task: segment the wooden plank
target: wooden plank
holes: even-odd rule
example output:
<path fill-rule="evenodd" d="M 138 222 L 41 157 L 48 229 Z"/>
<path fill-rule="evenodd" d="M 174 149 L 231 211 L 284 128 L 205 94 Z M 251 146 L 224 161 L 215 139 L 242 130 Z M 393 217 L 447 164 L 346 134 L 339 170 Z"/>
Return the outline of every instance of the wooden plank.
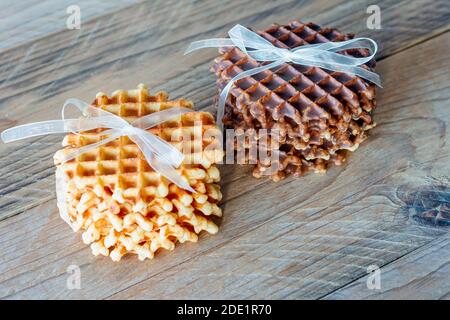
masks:
<path fill-rule="evenodd" d="M 105 88 L 103 84 L 112 82 L 105 79 L 92 79 L 91 88 L 82 95 L 79 90 L 86 82 L 76 87 L 77 93 L 56 94 L 58 90 L 67 90 L 71 84 L 58 82 L 57 77 L 66 74 L 75 76 L 84 74 L 92 68 L 101 69 L 101 64 L 114 57 L 118 66 L 125 66 L 129 58 L 138 45 L 142 55 L 148 51 L 148 45 L 141 41 L 134 40 L 130 46 L 130 40 L 144 35 L 149 43 L 167 42 L 170 38 L 164 37 L 162 26 L 169 28 L 170 18 L 181 4 L 177 1 L 145 4 L 139 8 L 131 8 L 124 13 L 114 14 L 104 21 L 88 24 L 76 36 L 72 29 L 53 35 L 51 41 L 38 41 L 34 48 L 18 53 L 19 65 L 13 70 L 13 74 L 7 74 L 9 67 L 7 63 L 2 75 L 5 79 L 0 87 L 1 114 L 0 131 L 12 125 L 30 121 L 36 121 L 59 117 L 59 107 L 67 97 L 78 97 L 90 101 L 97 91 L 103 90 L 108 92 L 124 86 L 131 88 L 136 86 L 136 70 L 131 70 L 126 83 L 120 83 L 123 78 L 103 69 L 101 73 L 109 79 L 113 78 L 116 84 Z M 16 145 L 0 145 L 0 162 L 2 166 L 0 173 L 4 178 L 4 189 L 0 189 L 3 196 L 0 200 L 0 220 L 21 212 L 25 209 L 45 202 L 49 197 L 23 197 L 24 192 L 32 194 L 36 186 L 27 187 L 34 176 L 46 176 L 40 181 L 39 189 L 54 191 L 54 179 L 48 171 L 44 172 L 38 164 L 44 161 L 46 170 L 51 170 L 52 163 L 46 146 L 50 146 L 52 152 L 57 150 L 61 137 L 49 136 Z M 174 74 L 166 84 L 166 89 L 177 88 L 190 91 L 193 95 L 205 86 L 209 86 L 211 95 L 207 96 L 202 92 L 197 95 L 196 102 L 208 100 L 210 106 L 214 92 L 214 82 L 205 75 L 209 75 L 208 66 L 204 64 L 181 72 L 175 78 Z M 167 50 L 163 44 L 156 48 L 147 61 L 163 60 L 157 64 L 171 70 L 173 65 L 173 55 L 168 55 L 163 51 Z M 35 78 L 32 82 L 39 87 L 31 89 L 33 97 L 29 96 L 29 88 L 23 88 L 15 94 L 8 89 L 15 90 L 17 82 L 30 77 Z M 11 150 L 21 150 L 27 153 L 27 158 L 22 161 L 10 159 Z M 215 7 L 207 4 L 203 7 L 195 9 L 205 18 L 208 14 L 213 14 Z M 118 41 L 120 50 L 111 57 L 111 50 L 99 49 L 103 46 L 111 46 L 112 41 Z M 192 84 L 191 78 L 200 78 L 195 83 L 195 88 L 185 89 L 180 83 Z M 129 17 L 138 14 L 136 25 L 129 29 Z M 196 17 L 191 17 L 189 11 L 183 11 L 191 21 L 185 21 L 186 24 L 195 21 Z M 11 118 L 11 107 L 23 117 Z M 138 68 L 141 75 L 145 69 L 152 70 L 152 64 Z M 261 6 L 261 11 L 273 9 L 275 4 Z M 29 179 L 17 181 L 16 176 L 26 174 Z M 36 101 L 36 93 L 40 96 L 50 95 L 40 102 Z M 65 68 L 66 63 L 76 65 L 75 71 Z M 35 107 L 23 106 L 23 101 L 30 101 Z M 59 67 L 64 68 L 63 74 L 53 72 Z M 174 35 L 178 38 L 178 30 L 173 30 Z M 14 54 L 1 56 L 10 59 Z M 3 93 L 12 96 L 2 99 Z M 150 14 L 154 19 L 143 19 Z M 85 52 L 80 62 L 80 51 Z M 28 164 L 24 173 L 24 161 Z M 13 101 L 22 101 L 16 106 Z M 53 63 L 42 63 L 43 59 Z M 28 144 L 34 147 L 28 151 Z M 142 82 L 146 81 L 147 77 L 142 77 Z M 12 52 L 20 51 L 19 47 Z M 181 28 L 181 32 L 189 29 Z M 173 51 L 178 55 L 177 48 Z M 175 93 L 173 97 L 181 96 Z M 80 49 L 73 48 L 80 45 Z M 83 51 L 87 47 L 91 50 Z M 166 74 L 167 70 L 160 74 Z M 44 80 L 42 74 L 46 75 Z M 56 88 L 56 83 L 60 88 Z"/>
<path fill-rule="evenodd" d="M 403 300 L 408 299 L 416 300 L 419 299 L 450 299 L 450 237 L 448 234 L 431 242 L 425 246 L 385 266 L 380 269 L 380 289 L 375 289 L 369 290 L 367 286 L 367 277 L 364 277 L 326 296 L 325 299 L 399 299 Z"/>
<path fill-rule="evenodd" d="M 116 265 L 107 259 L 92 257 L 79 240 L 58 217 L 51 201 L 0 222 L 1 269 L 0 286 L 2 297 L 13 298 L 210 298 L 319 298 L 364 275 L 369 264 L 384 265 L 426 244 L 447 232 L 446 227 L 436 226 L 436 219 L 428 218 L 429 212 L 448 204 L 449 134 L 445 129 L 449 121 L 449 71 L 444 62 L 449 58 L 450 33 L 446 34 L 393 56 L 380 63 L 379 71 L 384 77 L 385 89 L 381 90 L 376 115 L 379 124 L 372 136 L 349 160 L 347 166 L 332 169 L 326 176 L 308 175 L 301 179 L 287 179 L 277 184 L 266 182 L 251 190 L 224 203 L 224 216 L 219 234 L 215 236 L 202 236 L 198 244 L 181 245 L 171 254 L 163 253 L 154 260 L 142 264 L 131 257 Z M 81 266 L 82 290 L 66 290 L 66 268 L 73 264 Z M 224 185 L 225 192 L 240 188 L 240 179 Z M 428 197 L 437 201 L 427 203 Z"/>
<path fill-rule="evenodd" d="M 65 30 L 40 40 L 9 50 L 0 56 L 0 95 L 0 130 L 15 124 L 59 117 L 59 108 L 67 97 L 76 97 L 90 101 L 95 93 L 100 90 L 108 92 L 118 88 L 130 88 L 136 86 L 137 82 L 147 82 L 155 90 L 164 89 L 169 91 L 173 97 L 184 97 L 194 100 L 198 109 L 212 108 L 212 98 L 216 93 L 213 76 L 208 70 L 216 50 L 206 50 L 190 56 L 181 56 L 182 52 L 192 40 L 223 35 L 233 24 L 240 23 L 263 28 L 274 21 L 283 22 L 293 18 L 291 13 L 298 11 L 300 17 L 306 21 L 313 20 L 321 24 L 335 26 L 364 36 L 369 34 L 381 43 L 381 56 L 386 56 L 436 34 L 447 28 L 447 11 L 440 9 L 446 5 L 446 1 L 409 2 L 381 1 L 383 21 L 381 30 L 366 30 L 366 9 L 371 1 L 363 1 L 351 5 L 344 1 L 319 1 L 303 2 L 283 0 L 275 2 L 237 1 L 226 3 L 210 1 L 182 5 L 177 1 L 164 1 L 139 4 L 84 24 L 81 30 Z M 5 219 L 26 209 L 44 203 L 53 193 L 52 162 L 47 155 L 56 150 L 58 137 L 43 137 L 36 141 L 30 140 L 12 147 L 0 145 L 0 175 L 9 177 L 0 188 L 0 219 Z M 250 179 L 240 174 L 229 176 L 232 181 L 240 180 L 241 188 L 227 188 L 228 200 L 259 186 L 263 181 Z M 19 161 L 10 157 L 11 150 L 18 150 L 29 144 L 33 150 L 22 150 L 27 160 Z M 36 188 L 48 191 L 44 197 L 28 197 Z M 30 178 L 19 182 L 15 177 L 22 174 Z M 416 17 L 415 12 L 420 9 L 424 11 L 422 15 Z M 31 177 L 42 177 L 37 185 Z M 250 168 L 246 168 L 238 172 L 248 172 Z M 392 42 L 392 33 L 397 36 Z M 24 173 L 24 163 L 28 164 Z M 131 16 L 134 24 L 129 23 Z"/>
<path fill-rule="evenodd" d="M 44 37 L 66 28 L 66 21 L 69 16 L 66 9 L 73 4 L 79 6 L 81 14 L 81 24 L 101 15 L 135 4 L 137 0 L 96 1 L 88 0 L 79 0 L 75 3 L 70 0 L 49 0 L 30 3 L 30 1 L 25 1 L 3 0 L 0 15 L 0 46 L 0 50 L 5 50 L 18 45 L 23 44 L 35 39 Z"/>

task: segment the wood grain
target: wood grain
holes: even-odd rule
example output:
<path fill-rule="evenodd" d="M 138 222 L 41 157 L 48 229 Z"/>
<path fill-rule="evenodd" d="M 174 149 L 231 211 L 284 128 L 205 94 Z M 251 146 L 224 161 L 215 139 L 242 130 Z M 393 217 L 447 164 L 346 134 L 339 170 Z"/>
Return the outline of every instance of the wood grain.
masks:
<path fill-rule="evenodd" d="M 113 1 L 85 0 L 77 0 L 75 4 L 72 0 L 21 1 L 7 0 L 3 0 L 0 15 L 0 46 L 0 50 L 4 50 L 48 35 L 62 30 L 66 28 L 66 20 L 69 16 L 66 11 L 68 7 L 74 4 L 80 7 L 81 17 L 81 23 L 111 12 L 119 10 L 124 7 L 135 4 L 138 0 L 117 0 Z"/>
<path fill-rule="evenodd" d="M 383 29 L 370 31 L 365 28 L 365 9 L 369 2 L 363 1 L 350 5 L 344 1 L 280 2 L 237 1 L 225 2 L 221 8 L 213 1 L 191 3 L 182 9 L 175 1 L 137 4 L 87 24 L 77 35 L 66 30 L 0 54 L 0 123 L 3 128 L 19 123 L 58 117 L 59 108 L 67 97 L 76 97 L 90 101 L 95 92 L 133 87 L 139 82 L 147 82 L 156 90 L 165 88 L 175 97 L 183 96 L 194 100 L 198 108 L 212 109 L 212 98 L 215 94 L 214 79 L 208 70 L 216 51 L 206 51 L 187 57 L 180 54 L 191 40 L 221 35 L 235 23 L 264 27 L 274 21 L 282 22 L 301 16 L 324 25 L 329 25 L 376 38 L 382 45 L 381 56 L 385 57 L 377 69 L 383 77 L 384 90 L 380 90 L 376 118 L 379 125 L 371 137 L 349 160 L 346 166 L 332 169 L 325 176 L 309 175 L 299 179 L 289 178 L 277 184 L 249 177 L 249 167 L 222 165 L 224 197 L 221 230 L 217 236 L 202 236 L 198 244 L 182 244 L 172 253 L 161 253 L 155 260 L 141 263 L 130 257 L 120 264 L 91 256 L 90 251 L 58 216 L 54 199 L 54 182 L 51 156 L 58 147 L 61 136 L 43 137 L 18 144 L 0 145 L 0 260 L 0 298 L 321 298 L 364 276 L 368 265 L 376 264 L 381 267 L 442 237 L 448 232 L 449 170 L 448 124 L 449 118 L 449 44 L 448 21 L 445 1 L 381 1 Z M 71 265 L 81 266 L 82 290 L 68 290 L 66 268 Z M 167 24 L 175 13 L 179 14 L 176 24 Z"/>
<path fill-rule="evenodd" d="M 58 118 L 60 107 L 66 98 L 75 97 L 90 101 L 97 91 L 110 92 L 119 88 L 131 88 L 144 81 L 156 90 L 164 89 L 171 93 L 171 97 L 183 97 L 194 100 L 198 109 L 212 108 L 212 98 L 216 93 L 213 76 L 208 70 L 216 50 L 205 50 L 189 56 L 182 56 L 182 52 L 192 40 L 223 35 L 235 22 L 263 28 L 275 21 L 282 22 L 299 17 L 306 21 L 313 20 L 318 23 L 348 30 L 363 36 L 369 34 L 381 44 L 381 56 L 387 56 L 437 34 L 449 28 L 447 21 L 446 1 L 380 1 L 379 5 L 383 11 L 382 30 L 366 30 L 366 11 L 369 1 L 361 1 L 351 5 L 344 1 L 318 1 L 304 2 L 283 0 L 271 2 L 250 1 L 234 1 L 224 4 L 212 1 L 184 4 L 173 0 L 138 4 L 84 24 L 82 30 L 65 30 L 0 54 L 0 91 L 0 130 L 14 124 Z M 8 179 L 5 183 L 9 190 L 0 190 L 6 198 L 0 200 L 0 220 L 47 201 L 47 197 L 41 198 L 23 197 L 23 187 L 14 179 Z M 27 173 L 28 177 L 47 176 L 40 181 L 39 189 L 53 190 L 53 179 L 49 172 L 43 173 L 38 164 L 45 160 L 45 168 L 51 168 L 53 161 L 39 152 L 22 151 L 27 157 Z M 21 173 L 21 165 L 9 157 L 9 150 L 0 144 L 0 160 L 3 165 L 0 174 L 14 176 Z M 241 179 L 243 186 L 237 190 L 229 190 L 231 197 L 256 187 L 260 182 L 248 182 L 244 174 Z M 41 144 L 44 153 L 47 146 L 55 148 L 58 137 L 41 137 L 38 142 L 26 141 Z M 176 23 L 171 19 L 177 15 Z M 133 24 L 128 23 L 133 16 Z M 391 40 L 395 33 L 395 41 Z"/>
<path fill-rule="evenodd" d="M 270 188 L 263 187 L 224 204 L 229 213 L 221 234 L 242 234 L 218 249 L 181 264 L 116 294 L 112 298 L 160 297 L 229 298 L 318 298 L 365 274 L 368 266 L 374 264 L 382 266 L 416 249 L 448 232 L 449 211 L 447 206 L 450 196 L 448 173 L 450 168 L 447 127 L 450 119 L 448 97 L 449 73 L 440 59 L 450 44 L 450 33 L 441 36 L 380 62 L 380 69 L 385 79 L 385 90 L 381 91 L 377 118 L 380 125 L 375 129 L 370 141 L 354 154 L 345 168 L 332 170 L 331 175 L 322 178 L 309 176 L 305 179 L 288 181 L 281 188 L 281 194 L 271 196 Z M 434 210 L 436 216 L 446 217 L 443 224 L 427 213 Z M 430 90 L 425 80 L 432 78 L 434 90 Z M 437 200 L 424 206 L 429 197 Z M 254 228 L 242 228 L 245 223 Z M 256 204 L 250 199 L 261 199 Z M 228 265 L 224 261 L 234 261 Z M 445 282 L 445 276 L 439 280 Z"/>
<path fill-rule="evenodd" d="M 431 242 L 419 250 L 413 252 L 387 265 L 380 270 L 380 289 L 375 289 L 369 290 L 367 287 L 367 276 L 366 276 L 355 282 L 326 296 L 326 299 L 411 299 L 450 299 L 450 238 L 448 234 Z"/>

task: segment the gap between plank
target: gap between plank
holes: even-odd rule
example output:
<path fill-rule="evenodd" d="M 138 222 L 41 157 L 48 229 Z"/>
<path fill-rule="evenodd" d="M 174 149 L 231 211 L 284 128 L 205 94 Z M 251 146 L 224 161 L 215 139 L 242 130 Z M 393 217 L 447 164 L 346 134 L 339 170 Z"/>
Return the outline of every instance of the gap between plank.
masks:
<path fill-rule="evenodd" d="M 420 45 L 426 42 L 443 35 L 450 31 L 450 25 L 446 27 L 445 26 L 444 30 L 440 31 L 437 33 L 433 35 L 433 34 L 429 37 L 420 40 L 397 50 L 395 50 L 391 53 L 384 56 L 379 57 L 376 61 L 377 63 L 397 54 L 408 50 L 415 46 Z"/>

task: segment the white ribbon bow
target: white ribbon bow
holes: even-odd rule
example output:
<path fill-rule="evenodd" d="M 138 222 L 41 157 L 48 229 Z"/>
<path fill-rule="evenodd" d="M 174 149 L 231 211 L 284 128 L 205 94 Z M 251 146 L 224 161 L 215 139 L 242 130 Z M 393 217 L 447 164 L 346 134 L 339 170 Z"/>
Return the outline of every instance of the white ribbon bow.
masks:
<path fill-rule="evenodd" d="M 212 47 L 228 47 L 233 46 L 238 48 L 243 52 L 255 60 L 262 62 L 273 62 L 268 64 L 245 71 L 232 78 L 222 91 L 219 98 L 217 117 L 217 121 L 218 125 L 222 126 L 222 120 L 224 113 L 226 99 L 233 84 L 238 80 L 281 65 L 287 62 L 304 65 L 320 67 L 329 70 L 354 74 L 376 84 L 381 87 L 381 81 L 379 75 L 359 66 L 368 62 L 374 57 L 377 51 L 377 45 L 375 41 L 369 38 L 358 38 L 340 42 L 329 42 L 299 46 L 293 49 L 286 49 L 277 47 L 267 40 L 257 34 L 238 24 L 228 31 L 229 38 L 208 39 L 192 42 L 185 52 L 187 54 L 195 50 Z M 367 57 L 356 58 L 338 53 L 340 51 L 358 48 L 368 48 L 371 54 Z"/>
<path fill-rule="evenodd" d="M 189 108 L 176 107 L 153 113 L 137 119 L 130 124 L 121 117 L 96 107 L 94 107 L 78 99 L 67 99 L 62 110 L 62 120 L 54 120 L 32 123 L 9 128 L 1 133 L 1 139 L 6 143 L 36 136 L 58 133 L 64 133 L 71 132 L 76 134 L 80 134 L 79 132 L 100 128 L 105 128 L 110 129 L 98 133 L 98 135 L 107 137 L 97 142 L 76 149 L 66 155 L 62 160 L 64 162 L 71 160 L 83 153 L 108 143 L 116 139 L 121 136 L 128 136 L 141 150 L 150 166 L 156 171 L 178 186 L 194 193 L 197 192 L 176 172 L 175 168 L 180 166 L 185 156 L 174 147 L 157 136 L 145 130 L 185 113 L 192 112 Z M 65 110 L 68 105 L 74 105 L 81 111 L 84 117 L 77 119 L 64 119 Z"/>

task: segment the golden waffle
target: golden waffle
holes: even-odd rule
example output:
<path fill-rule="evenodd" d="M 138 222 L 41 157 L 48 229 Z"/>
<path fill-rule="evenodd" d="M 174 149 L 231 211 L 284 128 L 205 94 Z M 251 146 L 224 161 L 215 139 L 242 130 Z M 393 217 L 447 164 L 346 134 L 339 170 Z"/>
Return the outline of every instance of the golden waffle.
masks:
<path fill-rule="evenodd" d="M 322 159 L 326 162 L 335 157 L 339 150 L 347 150 L 354 151 L 366 137 L 366 131 L 374 126 L 371 113 L 375 105 L 375 85 L 355 76 L 340 72 L 330 71 L 315 67 L 284 63 L 279 67 L 236 81 L 230 91 L 227 101 L 224 120 L 226 127 L 277 129 L 280 134 L 280 141 L 294 147 L 302 160 Z M 345 41 L 354 37 L 350 34 L 343 34 L 334 29 L 322 28 L 312 23 L 305 24 L 295 21 L 283 26 L 275 24 L 265 31 L 256 32 L 279 48 L 294 48 L 302 45 L 320 43 L 331 41 Z M 217 85 L 220 92 L 235 75 L 262 65 L 235 47 L 220 48 L 221 57 L 216 58 L 212 70 L 217 76 Z M 368 51 L 361 49 L 346 50 L 344 54 L 360 57 L 368 55 Z M 365 68 L 373 68 L 376 62 L 370 61 Z"/>
<path fill-rule="evenodd" d="M 61 157 L 74 149 L 93 143 L 105 138 L 98 135 L 103 129 L 99 129 L 67 135 L 63 142 L 64 149 L 58 151 L 54 157 L 57 168 L 57 184 L 63 200 L 58 201 L 62 217 L 70 224 L 74 231 L 83 230 L 83 241 L 91 246 L 93 253 L 109 256 L 114 260 L 118 260 L 127 253 L 136 253 L 140 259 L 152 258 L 155 251 L 161 248 L 172 250 L 176 242 L 197 241 L 197 234 L 204 230 L 210 233 L 216 233 L 218 229 L 211 216 L 221 216 L 221 211 L 217 204 L 221 198 L 219 183 L 221 174 L 214 164 L 221 160 L 223 156 L 220 143 L 204 134 L 206 130 L 218 132 L 213 118 L 209 113 L 192 111 L 147 130 L 176 146 L 185 156 L 185 160 L 177 170 L 182 177 L 198 193 L 192 193 L 180 188 L 152 169 L 137 146 L 127 137 L 121 137 L 109 143 L 80 155 L 75 159 L 64 163 L 60 161 Z M 160 92 L 152 97 L 145 86 L 139 85 L 137 90 L 114 92 L 110 98 L 103 93 L 99 93 L 92 105 L 120 116 L 128 121 L 155 112 L 174 107 L 192 108 L 192 103 L 182 99 L 169 101 L 166 93 Z M 191 137 L 191 142 L 182 137 Z"/>

